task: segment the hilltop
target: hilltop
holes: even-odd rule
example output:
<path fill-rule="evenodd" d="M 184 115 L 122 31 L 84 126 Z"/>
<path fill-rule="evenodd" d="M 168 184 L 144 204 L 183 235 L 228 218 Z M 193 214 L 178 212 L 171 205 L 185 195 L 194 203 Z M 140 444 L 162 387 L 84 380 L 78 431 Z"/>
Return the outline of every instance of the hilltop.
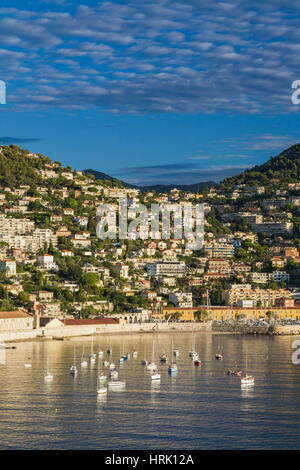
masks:
<path fill-rule="evenodd" d="M 271 181 L 281 184 L 287 182 L 297 182 L 300 178 L 300 144 L 296 144 L 281 152 L 277 157 L 271 156 L 269 160 L 263 164 L 254 166 L 253 168 L 246 170 L 240 174 L 226 179 L 220 183 L 220 188 L 229 188 L 233 186 L 242 184 L 253 185 L 261 185 L 270 184 Z"/>

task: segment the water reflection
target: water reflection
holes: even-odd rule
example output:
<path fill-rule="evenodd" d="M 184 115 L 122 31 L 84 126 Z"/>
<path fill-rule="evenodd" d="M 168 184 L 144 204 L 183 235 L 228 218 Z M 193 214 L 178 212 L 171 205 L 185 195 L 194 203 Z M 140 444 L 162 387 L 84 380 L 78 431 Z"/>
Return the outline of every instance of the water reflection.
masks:
<path fill-rule="evenodd" d="M 291 344 L 295 338 L 285 337 L 256 337 L 202 333 L 195 333 L 196 348 L 202 363 L 201 367 L 195 367 L 189 356 L 192 343 L 192 333 L 152 334 L 135 333 L 127 335 L 95 336 L 93 341 L 96 360 L 85 368 L 80 367 L 83 351 L 90 352 L 92 340 L 86 337 L 71 339 L 67 341 L 41 341 L 18 343 L 16 350 L 5 350 L 5 363 L 0 363 L 0 448 L 31 449 L 89 449 L 125 449 L 136 448 L 147 449 L 283 448 L 295 448 L 299 444 L 300 430 L 300 383 L 299 368 L 291 363 Z M 97 395 L 97 377 L 99 373 L 99 362 L 98 349 L 103 351 L 103 361 L 113 361 L 106 352 L 109 343 L 115 354 L 115 362 L 119 375 L 118 380 L 127 381 L 124 389 L 109 389 L 107 395 Z M 241 386 L 240 377 L 226 376 L 226 371 L 233 368 L 235 361 L 244 376 L 247 345 L 249 372 L 256 380 L 255 387 Z M 160 382 L 151 382 L 151 375 L 141 363 L 143 357 L 151 361 L 153 340 Z M 171 340 L 181 352 L 176 358 L 178 366 L 177 374 L 168 374 Z M 129 359 L 120 365 L 116 363 L 119 350 L 127 352 L 137 351 L 137 358 L 132 353 Z M 78 373 L 74 378 L 70 373 L 70 366 L 74 361 L 74 345 Z M 47 359 L 49 369 L 55 378 L 50 382 L 45 382 L 44 376 L 47 371 Z M 159 357 L 164 352 L 168 352 L 168 363 L 159 363 Z M 216 361 L 215 355 L 218 350 L 222 351 L 223 361 Z M 109 368 L 103 368 L 103 372 L 109 381 Z M 32 364 L 31 368 L 24 367 L 27 362 Z"/>

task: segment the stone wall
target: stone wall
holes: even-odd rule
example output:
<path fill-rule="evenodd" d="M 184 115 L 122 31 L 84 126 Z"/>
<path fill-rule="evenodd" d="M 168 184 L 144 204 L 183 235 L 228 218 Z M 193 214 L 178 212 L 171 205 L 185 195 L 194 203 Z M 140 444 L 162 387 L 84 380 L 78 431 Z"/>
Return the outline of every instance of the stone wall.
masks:
<path fill-rule="evenodd" d="M 300 325 L 289 325 L 267 326 L 269 325 L 264 326 L 256 325 L 257 326 L 251 325 L 239 325 L 231 324 L 233 325 L 225 324 L 212 324 L 212 331 L 219 332 L 229 333 L 246 334 L 252 334 L 275 335 L 300 335 Z"/>
<path fill-rule="evenodd" d="M 85 336 L 89 336 L 95 334 L 115 334 L 136 332 L 145 333 L 157 332 L 188 331 L 211 331 L 211 322 L 201 323 L 194 322 L 192 323 L 140 323 L 119 325 L 113 324 L 106 324 L 81 326 L 65 326 L 57 328 L 41 328 L 36 330 L 13 332 L 6 332 L 0 333 L 0 342 L 19 341 L 34 339 L 52 339 L 68 337 Z"/>

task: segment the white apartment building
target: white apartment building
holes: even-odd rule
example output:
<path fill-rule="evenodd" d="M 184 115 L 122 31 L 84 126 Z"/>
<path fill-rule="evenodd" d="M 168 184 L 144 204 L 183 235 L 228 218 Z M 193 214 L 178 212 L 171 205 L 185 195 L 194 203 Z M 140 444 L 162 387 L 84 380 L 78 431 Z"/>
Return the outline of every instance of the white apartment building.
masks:
<path fill-rule="evenodd" d="M 16 262 L 13 260 L 2 260 L 4 261 L 0 261 L 0 271 L 5 272 L 7 277 L 14 276 L 16 275 Z"/>
<path fill-rule="evenodd" d="M 114 265 L 113 268 L 120 276 L 120 277 L 124 278 L 128 278 L 129 276 L 129 266 L 128 266 L 124 264 L 119 263 Z"/>
<path fill-rule="evenodd" d="M 169 293 L 169 300 L 175 304 L 175 306 L 182 307 L 193 307 L 192 294 L 193 293 L 187 292 L 189 293 L 181 292 L 173 292 Z"/>
<path fill-rule="evenodd" d="M 165 261 L 166 262 L 147 263 L 147 274 L 150 276 L 173 276 L 177 277 L 180 276 L 184 276 L 186 273 L 186 267 L 185 262 Z"/>
<path fill-rule="evenodd" d="M 58 268 L 54 261 L 53 255 L 45 254 L 44 255 L 38 256 L 37 259 L 42 268 L 49 270 L 55 270 Z"/>

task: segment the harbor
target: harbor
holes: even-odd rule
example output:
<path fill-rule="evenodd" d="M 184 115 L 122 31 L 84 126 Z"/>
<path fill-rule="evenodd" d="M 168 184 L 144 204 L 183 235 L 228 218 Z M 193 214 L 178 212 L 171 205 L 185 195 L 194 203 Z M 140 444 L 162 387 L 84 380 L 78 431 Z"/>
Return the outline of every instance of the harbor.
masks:
<path fill-rule="evenodd" d="M 296 448 L 298 443 L 300 415 L 298 366 L 291 362 L 293 336 L 256 336 L 211 332 L 193 332 L 174 331 L 167 334 L 163 332 L 143 334 L 138 333 L 95 335 L 91 337 L 73 337 L 66 341 L 29 341 L 18 343 L 16 349 L 1 350 L 0 363 L 0 378 L 2 385 L 0 395 L 0 448 L 5 449 L 183 449 L 225 449 Z M 241 370 L 244 378 L 246 371 L 255 377 L 255 385 L 242 387 L 241 377 L 227 374 L 229 370 Z M 152 380 L 152 372 L 142 360 L 156 363 L 160 381 Z M 98 395 L 100 373 L 106 377 L 107 393 Z M 117 380 L 110 377 L 110 368 L 105 362 L 114 363 L 118 374 Z M 197 366 L 189 355 L 194 348 L 202 365 Z M 112 387 L 107 384 L 112 380 L 124 382 L 125 386 Z M 168 369 L 172 360 L 176 362 L 177 373 L 170 373 Z M 70 370 L 71 365 L 76 365 L 78 373 L 73 375 Z M 167 358 L 166 363 L 159 360 L 164 353 Z M 96 357 L 94 362 L 89 360 L 92 351 Z M 216 353 L 221 353 L 221 361 L 216 358 Z M 171 350 L 179 352 L 171 358 Z M 53 378 L 45 379 L 48 372 Z M 85 358 L 87 366 L 81 366 Z M 121 356 L 127 360 L 119 362 Z"/>

